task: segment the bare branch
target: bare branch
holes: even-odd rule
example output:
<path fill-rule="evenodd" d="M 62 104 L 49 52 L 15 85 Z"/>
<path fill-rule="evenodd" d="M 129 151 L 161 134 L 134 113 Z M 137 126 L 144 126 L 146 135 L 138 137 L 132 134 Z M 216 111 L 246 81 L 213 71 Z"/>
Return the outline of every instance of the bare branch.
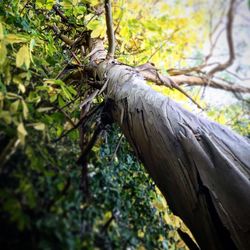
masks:
<path fill-rule="evenodd" d="M 234 77 L 240 80 L 241 81 L 250 81 L 250 78 L 247 78 L 241 77 L 234 73 L 228 70 L 225 71 Z"/>
<path fill-rule="evenodd" d="M 179 91 L 192 101 L 197 107 L 203 110 L 203 109 L 192 97 L 177 84 L 170 78 L 166 76 L 161 75 L 152 63 L 147 63 L 136 67 L 135 68 L 145 79 L 145 80 L 153 82 L 157 84 L 158 85 L 163 85 L 168 87 L 177 89 Z"/>
<path fill-rule="evenodd" d="M 220 82 L 213 79 L 210 79 L 206 77 L 194 76 L 183 75 L 179 75 L 177 76 L 170 76 L 169 79 L 173 81 L 178 85 L 187 84 L 191 86 L 208 86 L 214 88 L 223 90 L 227 91 L 243 93 L 250 93 L 250 88 L 248 87 L 237 85 L 231 85 Z"/>
<path fill-rule="evenodd" d="M 106 19 L 107 33 L 109 46 L 108 51 L 107 58 L 112 58 L 114 57 L 115 49 L 115 39 L 113 26 L 112 15 L 111 1 L 109 0 L 105 0 L 105 15 Z"/>
<path fill-rule="evenodd" d="M 227 91 L 242 93 L 250 93 L 250 88 L 245 86 L 237 85 L 222 79 L 219 80 L 213 79 L 206 75 L 202 76 L 189 75 L 181 74 L 169 76 L 165 76 L 160 74 L 159 73 L 155 67 L 151 64 L 147 63 L 148 64 L 141 65 L 134 68 L 145 78 L 145 80 L 156 83 L 158 85 L 164 85 L 171 88 L 176 88 L 184 94 L 190 99 L 193 101 L 193 99 L 186 93 L 182 92 L 186 92 L 184 90 L 180 89 L 179 85 L 187 84 L 191 86 L 206 86 Z"/>
<path fill-rule="evenodd" d="M 90 140 L 84 149 L 83 149 L 81 154 L 78 160 L 77 161 L 78 164 L 81 164 L 86 158 L 89 154 L 90 151 L 93 147 L 98 139 L 100 135 L 103 130 L 103 125 L 100 123 L 99 123 L 96 128 L 92 135 L 92 136 Z"/>
<path fill-rule="evenodd" d="M 234 47 L 232 31 L 233 29 L 234 10 L 234 7 L 236 0 L 231 0 L 230 3 L 229 9 L 227 15 L 227 19 L 226 32 L 228 47 L 229 53 L 229 57 L 227 61 L 215 67 L 211 70 L 210 70 L 208 74 L 211 76 L 220 71 L 222 71 L 232 65 L 235 58 L 235 54 Z"/>

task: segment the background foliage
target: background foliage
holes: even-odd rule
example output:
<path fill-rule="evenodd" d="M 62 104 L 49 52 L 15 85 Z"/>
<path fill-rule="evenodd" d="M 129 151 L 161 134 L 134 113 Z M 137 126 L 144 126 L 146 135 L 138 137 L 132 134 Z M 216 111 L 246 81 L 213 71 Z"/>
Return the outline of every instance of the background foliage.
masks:
<path fill-rule="evenodd" d="M 83 34 L 92 32 L 91 37 L 105 37 L 105 20 L 102 9 L 98 8 L 98 1 L 76 0 L 55 1 L 51 0 L 12 1 L 4 0 L 0 3 L 0 218 L 0 245 L 5 249 L 123 249 L 129 247 L 133 249 L 182 249 L 187 248 L 178 236 L 176 229 L 187 230 L 181 221 L 172 215 L 158 190 L 133 155 L 125 139 L 121 135 L 119 129 L 113 126 L 107 127 L 101 139 L 91 152 L 88 162 L 89 189 L 87 193 L 83 186 L 83 171 L 76 162 L 80 153 L 78 142 L 80 137 L 78 129 L 71 129 L 79 120 L 80 114 L 79 105 L 89 89 L 81 79 L 73 79 L 69 76 L 78 66 L 80 51 L 62 41 L 62 35 L 80 43 Z M 132 65 L 143 63 L 149 60 L 159 65 L 164 69 L 178 65 L 185 66 L 182 57 L 196 53 L 201 41 L 201 35 L 195 31 L 201 28 L 205 21 L 205 13 L 190 12 L 189 16 L 183 15 L 180 1 L 173 1 L 171 5 L 163 2 L 146 1 L 143 9 L 139 1 L 122 1 L 114 1 L 114 21 L 118 46 L 116 55 L 119 60 Z M 219 122 L 236 121 L 232 124 L 234 128 L 244 134 L 248 133 L 249 125 L 244 118 L 238 120 L 241 109 L 237 105 L 228 112 L 219 113 L 215 110 L 210 110 L 210 115 L 214 117 L 224 114 Z M 157 90 L 183 102 L 187 101 L 181 94 L 162 88 Z M 60 4 L 59 9 L 63 12 L 65 19 L 59 16 L 53 7 L 56 2 Z M 92 106 L 97 107 L 103 101 L 97 98 Z M 87 64 L 87 58 L 83 56 L 82 63 Z M 88 126 L 90 134 L 93 128 Z"/>

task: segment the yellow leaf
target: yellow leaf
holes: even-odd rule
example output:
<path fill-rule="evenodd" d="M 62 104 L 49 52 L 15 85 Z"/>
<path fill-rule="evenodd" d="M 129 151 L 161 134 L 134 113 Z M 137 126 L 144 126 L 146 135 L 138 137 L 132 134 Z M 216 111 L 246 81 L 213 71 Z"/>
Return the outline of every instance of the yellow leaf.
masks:
<path fill-rule="evenodd" d="M 3 41 L 0 43 L 0 65 L 4 64 L 7 54 L 7 50 L 5 45 Z"/>
<path fill-rule="evenodd" d="M 27 45 L 23 45 L 19 50 L 17 53 L 16 58 L 16 66 L 20 68 L 24 63 L 25 65 L 27 70 L 29 68 L 30 64 L 30 53 L 29 49 Z"/>
<path fill-rule="evenodd" d="M 1 41 L 4 37 L 4 34 L 3 27 L 2 23 L 0 23 L 0 39 Z"/>
<path fill-rule="evenodd" d="M 33 125 L 36 130 L 38 130 L 43 131 L 45 128 L 45 124 L 43 123 L 34 123 Z"/>
<path fill-rule="evenodd" d="M 137 233 L 138 237 L 143 238 L 144 236 L 144 232 L 141 230 L 140 229 Z"/>
<path fill-rule="evenodd" d="M 41 8 L 45 5 L 46 1 L 44 0 L 36 0 L 36 4 L 37 8 Z"/>
<path fill-rule="evenodd" d="M 84 18 L 84 22 L 87 24 L 94 18 L 94 14 L 90 13 L 91 14 L 87 14 Z"/>
<path fill-rule="evenodd" d="M 23 99 L 22 101 L 23 115 L 24 119 L 27 119 L 28 117 L 29 110 L 28 109 L 27 105 Z"/>
<path fill-rule="evenodd" d="M 72 0 L 72 4 L 75 6 L 81 1 L 78 0 Z"/>
<path fill-rule="evenodd" d="M 18 84 L 22 84 L 22 82 L 23 82 L 21 77 L 18 75 L 14 75 L 13 78 L 13 82 L 18 85 Z"/>
<path fill-rule="evenodd" d="M 88 4 L 89 2 L 91 6 L 95 6 L 101 2 L 98 0 L 88 0 Z"/>
<path fill-rule="evenodd" d="M 68 0 L 63 0 L 61 3 L 61 4 L 65 9 L 69 9 L 73 7 L 72 5 L 72 1 Z"/>
<path fill-rule="evenodd" d="M 99 37 L 103 38 L 105 35 L 105 27 L 101 25 L 98 26 L 98 27 L 94 29 L 91 33 L 91 38 L 95 38 Z"/>
<path fill-rule="evenodd" d="M 25 138 L 28 133 L 27 132 L 25 129 L 24 125 L 23 123 L 19 123 L 19 125 L 17 127 L 18 137 L 20 141 L 20 142 L 23 146 L 25 143 Z"/>
<path fill-rule="evenodd" d="M 37 112 L 46 112 L 51 110 L 55 108 L 52 107 L 42 107 L 40 108 L 39 109 L 38 107 Z"/>
<path fill-rule="evenodd" d="M 21 83 L 18 85 L 19 90 L 23 93 L 25 93 L 26 89 L 24 85 Z"/>
<path fill-rule="evenodd" d="M 87 29 L 93 30 L 97 29 L 100 24 L 99 20 L 91 19 L 93 20 L 91 20 L 88 22 L 86 28 L 87 26 Z"/>
<path fill-rule="evenodd" d="M 10 112 L 12 113 L 16 113 L 17 112 L 20 101 L 21 100 L 17 100 L 11 104 L 10 107 Z"/>
<path fill-rule="evenodd" d="M 28 40 L 25 36 L 12 34 L 8 34 L 7 36 L 6 34 L 5 41 L 7 43 L 12 43 L 10 44 L 16 43 L 27 42 Z"/>
<path fill-rule="evenodd" d="M 10 66 L 8 64 L 7 68 L 6 66 L 4 71 L 5 77 L 5 79 L 4 80 L 6 85 L 9 85 L 11 81 L 11 77 L 12 77 L 10 70 Z"/>
<path fill-rule="evenodd" d="M 154 206 L 160 211 L 164 211 L 165 207 L 164 208 L 164 204 L 159 201 L 155 200 L 153 203 Z"/>

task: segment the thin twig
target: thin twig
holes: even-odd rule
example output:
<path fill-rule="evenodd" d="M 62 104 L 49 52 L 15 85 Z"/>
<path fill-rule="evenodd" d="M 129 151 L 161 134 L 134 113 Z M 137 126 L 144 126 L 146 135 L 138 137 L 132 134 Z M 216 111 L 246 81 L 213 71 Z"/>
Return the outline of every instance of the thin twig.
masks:
<path fill-rule="evenodd" d="M 80 61 L 77 57 L 73 51 L 71 51 L 71 53 L 74 58 L 77 62 L 79 66 L 83 66 Z"/>
<path fill-rule="evenodd" d="M 94 98 L 95 98 L 99 91 L 100 90 L 95 90 L 92 94 L 83 101 L 80 105 L 80 109 L 82 109 L 87 103 L 92 102 Z"/>
<path fill-rule="evenodd" d="M 75 124 L 71 118 L 66 112 L 66 111 L 61 108 L 56 106 L 55 104 L 54 106 L 55 108 L 62 113 L 69 122 L 73 128 L 75 125 Z"/>
<path fill-rule="evenodd" d="M 119 139 L 114 152 L 113 152 L 110 162 L 112 162 L 114 160 L 115 156 L 116 155 L 121 143 L 121 142 L 123 138 L 123 134 L 122 134 Z"/>
<path fill-rule="evenodd" d="M 85 160 L 85 159 L 88 155 L 95 144 L 101 133 L 103 129 L 103 124 L 99 123 L 96 128 L 90 140 L 87 145 L 83 150 L 78 160 L 77 159 L 77 164 L 81 164 L 81 162 Z"/>

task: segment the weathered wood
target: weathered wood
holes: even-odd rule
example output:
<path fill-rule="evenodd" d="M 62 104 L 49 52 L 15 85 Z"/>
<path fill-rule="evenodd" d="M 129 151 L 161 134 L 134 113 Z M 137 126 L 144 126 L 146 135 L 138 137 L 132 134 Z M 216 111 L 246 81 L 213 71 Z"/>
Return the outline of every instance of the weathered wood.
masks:
<path fill-rule="evenodd" d="M 104 74 L 104 65 L 100 65 L 100 77 L 107 76 L 108 82 L 107 96 L 112 102 L 112 114 L 114 119 L 120 126 L 138 156 L 164 195 L 172 211 L 183 219 L 194 235 L 201 249 L 250 249 L 250 141 L 236 134 L 224 126 L 192 114 L 173 101 L 150 88 L 138 73 L 131 68 L 121 65 L 113 65 L 108 67 Z"/>

